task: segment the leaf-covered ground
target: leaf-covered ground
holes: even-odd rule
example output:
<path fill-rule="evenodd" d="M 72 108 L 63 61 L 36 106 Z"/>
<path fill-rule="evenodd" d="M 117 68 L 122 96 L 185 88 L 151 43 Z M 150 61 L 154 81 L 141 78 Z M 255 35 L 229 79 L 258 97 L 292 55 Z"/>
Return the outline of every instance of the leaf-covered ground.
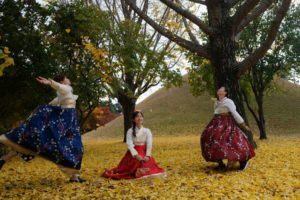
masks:
<path fill-rule="evenodd" d="M 256 151 L 256 157 L 250 161 L 250 164 L 246 171 L 229 170 L 225 171 L 213 171 L 215 164 L 205 162 L 201 155 L 199 143 L 199 136 L 187 136 L 185 137 L 156 137 L 154 140 L 153 155 L 159 166 L 165 168 L 168 173 L 168 177 L 161 179 L 131 180 L 124 180 L 120 181 L 104 179 L 101 175 L 105 168 L 111 168 L 116 166 L 125 153 L 126 145 L 116 140 L 85 142 L 85 154 L 82 167 L 82 177 L 88 180 L 85 184 L 68 183 L 68 177 L 62 174 L 55 165 L 48 161 L 38 158 L 27 164 L 19 158 L 15 158 L 7 163 L 0 172 L 0 199 L 100 199 L 223 199 L 300 199 L 300 137 L 285 137 L 274 136 L 267 140 L 258 142 L 259 147 Z"/>

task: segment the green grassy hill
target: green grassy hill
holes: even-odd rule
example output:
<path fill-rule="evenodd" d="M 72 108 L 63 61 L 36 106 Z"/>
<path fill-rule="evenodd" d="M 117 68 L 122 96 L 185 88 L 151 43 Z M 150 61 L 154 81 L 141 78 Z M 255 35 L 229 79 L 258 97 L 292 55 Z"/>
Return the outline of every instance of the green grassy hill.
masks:
<path fill-rule="evenodd" d="M 208 94 L 199 97 L 195 97 L 190 94 L 190 87 L 186 84 L 181 87 L 168 89 L 162 88 L 137 105 L 137 109 L 143 110 L 145 121 L 144 126 L 150 128 L 154 135 L 171 135 L 175 136 L 182 135 L 200 135 L 207 124 L 211 119 L 213 115 L 213 102 Z M 281 86 L 283 92 L 279 93 L 274 93 L 265 97 L 265 102 L 264 102 L 267 130 L 268 135 L 300 135 L 300 87 L 285 80 L 278 79 L 277 83 Z M 86 140 L 91 140 L 103 138 L 111 138 L 122 137 L 123 131 L 123 118 L 122 116 L 105 125 L 105 126 L 86 134 L 83 138 Z M 248 111 L 247 117 L 249 118 L 251 127 L 255 135 L 259 135 L 259 133 L 253 118 Z M 186 80 L 186 76 L 182 77 Z"/>

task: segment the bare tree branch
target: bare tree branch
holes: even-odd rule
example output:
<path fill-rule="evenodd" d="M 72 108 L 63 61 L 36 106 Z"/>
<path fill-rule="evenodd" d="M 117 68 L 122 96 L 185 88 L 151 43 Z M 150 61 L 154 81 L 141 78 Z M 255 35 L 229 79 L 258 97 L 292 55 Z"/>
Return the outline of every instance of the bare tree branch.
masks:
<path fill-rule="evenodd" d="M 148 6 L 148 0 L 146 0 L 144 1 L 143 12 L 147 14 Z M 142 21 L 142 19 L 140 16 L 137 22 L 137 24 L 141 25 Z"/>
<path fill-rule="evenodd" d="M 205 5 L 207 5 L 206 0 L 189 0 L 189 1 L 200 4 Z"/>
<path fill-rule="evenodd" d="M 159 0 L 175 11 L 184 17 L 188 19 L 192 22 L 196 24 L 203 32 L 210 36 L 213 36 L 214 34 L 214 33 L 213 29 L 206 24 L 200 19 L 196 16 L 188 11 L 178 6 L 170 0 Z"/>
<path fill-rule="evenodd" d="M 241 1 L 242 0 L 231 0 L 230 5 L 231 8 L 235 6 L 237 3 Z"/>
<path fill-rule="evenodd" d="M 168 69 L 174 68 L 172 67 L 175 67 L 175 64 L 176 66 L 181 59 L 183 55 L 181 54 L 176 60 L 176 61 L 168 66 L 167 65 Z"/>
<path fill-rule="evenodd" d="M 126 3 L 140 16 L 150 25 L 160 33 L 172 41 L 176 43 L 182 47 L 187 49 L 195 53 L 199 56 L 201 56 L 208 59 L 211 59 L 211 57 L 207 47 L 206 46 L 202 46 L 198 44 L 196 44 L 190 41 L 184 39 L 176 35 L 175 35 L 170 31 L 165 28 L 162 27 L 153 20 L 147 15 L 140 10 L 135 4 L 133 4 L 131 0 L 125 0 Z"/>
<path fill-rule="evenodd" d="M 115 22 L 120 23 L 121 20 L 119 14 L 116 10 L 114 6 L 112 10 L 110 4 L 108 0 L 104 0 L 104 2 L 106 6 L 111 13 L 113 13 L 113 17 L 115 21 Z M 101 3 L 97 3 L 97 4 L 101 11 Z M 115 5 L 115 0 L 114 1 L 113 5 Z"/>
<path fill-rule="evenodd" d="M 164 21 L 165 23 L 165 21 L 167 18 L 169 14 L 170 8 L 167 7 L 163 13 L 163 14 L 160 20 L 159 25 L 161 26 Z M 158 36 L 156 37 L 161 37 L 161 34 L 158 34 L 157 30 L 155 30 L 151 37 L 151 42 L 156 35 Z"/>
<path fill-rule="evenodd" d="M 189 36 L 192 41 L 198 44 L 200 43 L 198 41 L 190 29 L 188 24 L 186 18 L 183 17 L 182 19 L 187 31 Z M 177 3 L 181 5 L 180 1 L 178 0 L 176 0 Z"/>
<path fill-rule="evenodd" d="M 238 27 L 236 33 L 238 33 L 242 31 L 244 27 L 248 25 L 249 23 L 255 19 L 264 12 L 268 9 L 275 0 L 265 0 L 261 2 L 259 6 L 254 9 L 250 14 L 246 16 Z"/>
<path fill-rule="evenodd" d="M 238 71 L 237 76 L 239 77 L 244 73 L 261 58 L 262 58 L 267 51 L 271 46 L 276 37 L 277 33 L 278 33 L 279 27 L 291 4 L 291 0 L 283 0 L 281 6 L 276 15 L 270 27 L 269 33 L 267 38 L 266 40 L 256 51 L 241 62 L 235 67 Z"/>
<path fill-rule="evenodd" d="M 122 10 L 123 13 L 125 18 L 127 19 L 131 19 L 130 14 L 130 12 L 127 5 L 126 4 L 124 0 L 121 0 L 121 4 Z M 135 5 L 135 2 L 134 3 Z"/>
<path fill-rule="evenodd" d="M 242 20 L 244 20 L 244 19 L 253 8 L 258 4 L 260 0 L 247 0 L 244 4 L 240 6 L 236 12 L 232 17 L 233 31 L 233 33 L 236 33 L 236 31 Z"/>

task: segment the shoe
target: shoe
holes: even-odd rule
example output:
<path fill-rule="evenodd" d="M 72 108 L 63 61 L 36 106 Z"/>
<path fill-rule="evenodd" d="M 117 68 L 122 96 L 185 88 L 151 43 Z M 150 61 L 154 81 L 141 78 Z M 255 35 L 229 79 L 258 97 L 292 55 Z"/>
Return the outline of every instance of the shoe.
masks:
<path fill-rule="evenodd" d="M 242 171 L 246 170 L 246 169 L 249 164 L 247 161 L 240 161 L 240 170 L 242 170 Z"/>
<path fill-rule="evenodd" d="M 4 160 L 0 158 L 0 171 L 1 169 L 5 163 L 5 160 Z"/>
<path fill-rule="evenodd" d="M 35 158 L 35 156 L 31 155 L 26 155 L 19 152 L 18 151 L 18 155 L 25 161 L 28 162 Z"/>
<path fill-rule="evenodd" d="M 226 165 L 222 162 L 224 161 L 220 161 L 219 164 L 215 169 L 218 170 L 225 169 L 226 167 Z"/>
<path fill-rule="evenodd" d="M 82 183 L 87 181 L 79 177 L 76 179 L 71 179 L 68 181 L 72 183 L 75 182 Z"/>

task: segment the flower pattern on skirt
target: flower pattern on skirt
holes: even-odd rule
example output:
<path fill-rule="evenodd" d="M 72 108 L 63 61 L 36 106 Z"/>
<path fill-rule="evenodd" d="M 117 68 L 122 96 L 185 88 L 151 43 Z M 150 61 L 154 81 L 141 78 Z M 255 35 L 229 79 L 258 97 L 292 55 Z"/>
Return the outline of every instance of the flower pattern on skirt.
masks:
<path fill-rule="evenodd" d="M 47 104 L 41 106 L 36 109 L 29 118 L 18 127 L 10 131 L 5 134 L 8 139 L 13 142 L 36 153 L 45 158 L 63 166 L 80 170 L 83 153 L 84 153 L 83 146 L 81 139 L 80 129 L 75 108 L 62 108 L 58 106 L 52 106 Z"/>
<path fill-rule="evenodd" d="M 102 176 L 107 178 L 120 179 L 134 179 L 156 174 L 165 173 L 165 169 L 159 168 L 155 161 L 153 157 L 152 157 L 146 162 L 138 161 L 137 159 L 133 158 L 130 152 L 131 151 L 127 151 L 125 155 L 117 167 L 111 170 L 106 170 L 103 174 Z M 139 155 L 140 155 L 144 158 L 146 154 L 146 149 L 147 149 L 146 145 L 135 145 L 135 147 L 134 147 L 137 151 Z"/>
<path fill-rule="evenodd" d="M 216 162 L 223 159 L 227 159 L 233 161 L 246 161 L 250 159 L 255 156 L 255 154 L 244 134 L 237 126 L 232 116 L 216 115 L 208 125 L 202 134 L 201 139 L 201 144 L 202 154 L 206 161 L 211 161 Z"/>

